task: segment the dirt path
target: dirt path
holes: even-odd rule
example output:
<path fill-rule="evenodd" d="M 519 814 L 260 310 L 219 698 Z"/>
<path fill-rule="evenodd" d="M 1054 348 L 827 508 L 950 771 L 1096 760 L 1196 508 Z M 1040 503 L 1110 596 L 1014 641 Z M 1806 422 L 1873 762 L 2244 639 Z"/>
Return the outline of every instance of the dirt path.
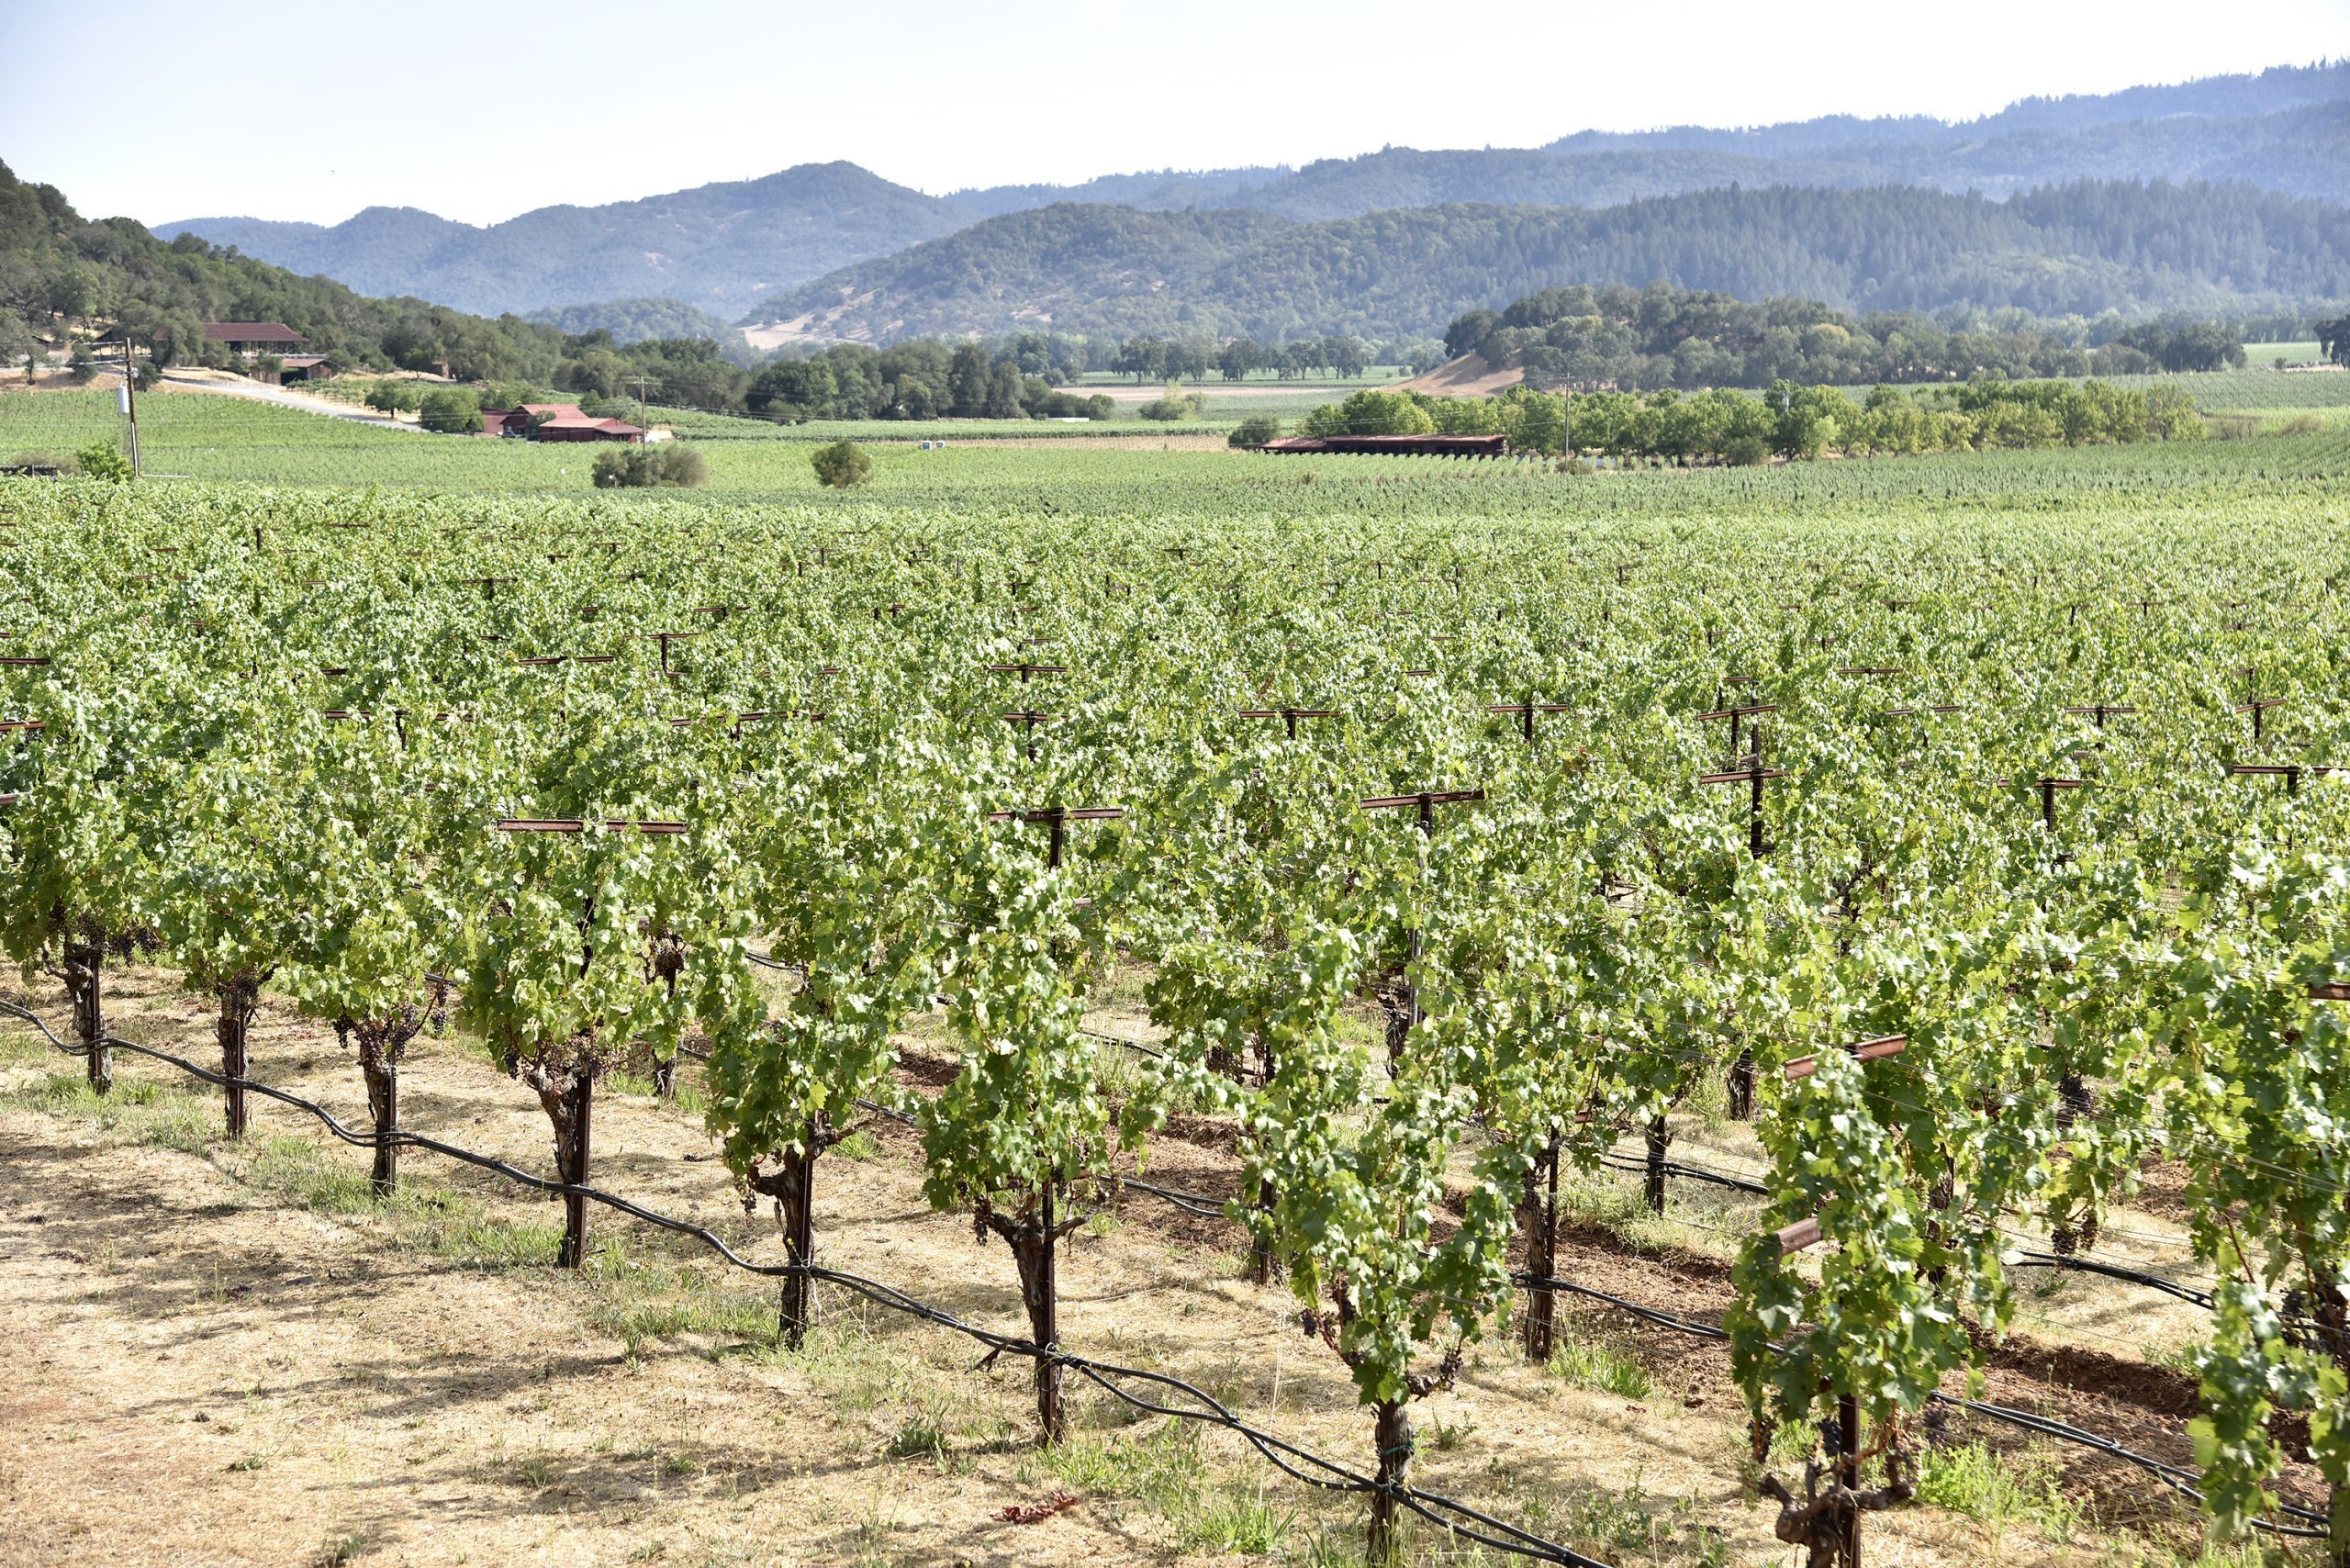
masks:
<path fill-rule="evenodd" d="M 160 385 L 172 391 L 237 397 L 375 427 L 422 434 L 420 426 L 400 422 L 395 418 L 349 404 L 237 378 L 216 378 L 206 375 L 164 372 Z"/>
<path fill-rule="evenodd" d="M 1033 1450 L 1025 1369 L 975 1372 L 968 1340 L 835 1301 L 807 1352 L 772 1347 L 772 1293 L 599 1211 L 586 1271 L 553 1271 L 554 1210 L 413 1155 L 408 1193 L 386 1207 L 364 1198 L 362 1159 L 284 1107 L 263 1106 L 243 1148 L 217 1141 L 217 1103 L 155 1065 L 124 1061 L 118 1096 L 103 1107 L 73 1089 L 72 1065 L 12 1033 L 0 1042 L 0 1347 L 22 1373 L 0 1389 L 0 1563 L 500 1562 L 1118 1564 L 1187 1562 L 1345 1560 L 1360 1526 L 1351 1500 L 1302 1495 L 1224 1437 L 1169 1429 L 1081 1391 L 1076 1440 L 1049 1461 Z M 1520 1518 L 1611 1562 L 1765 1563 L 1783 1556 L 1739 1474 L 1744 1427 L 1719 1354 L 1704 1346 L 1624 1338 L 1656 1384 L 1635 1399 L 1528 1372 L 1500 1340 L 1475 1350 L 1460 1390 L 1420 1405 L 1419 1482 Z M 1078 1237 L 1064 1269 L 1064 1337 L 1077 1348 L 1199 1381 L 1258 1420 L 1348 1462 L 1368 1460 L 1368 1427 L 1336 1361 L 1298 1334 L 1288 1295 L 1244 1282 L 1237 1231 L 1136 1199 L 1123 1219 Z M 1010 1258 L 922 1202 L 911 1136 L 885 1126 L 870 1159 L 830 1160 L 819 1182 L 819 1247 L 825 1258 L 1002 1328 L 1022 1324 Z M 596 1179 L 775 1256 L 771 1225 L 746 1221 L 690 1109 L 621 1092 L 599 1103 Z M 549 1133 L 534 1102 L 460 1042 L 425 1042 L 404 1077 L 410 1124 L 543 1170 Z M 355 1071 L 326 1031 L 273 1004 L 253 1029 L 255 1074 L 344 1108 L 360 1103 Z M 122 976 L 112 1002 L 120 1033 L 200 1053 L 209 1021 L 165 974 Z M 1872 1565 L 1980 1561 L 1975 1527 L 1935 1509 L 1911 1509 L 1873 1527 Z M 1634 1296 L 1698 1309 L 1707 1286 L 1595 1243 L 1572 1264 Z M 1178 1187 L 1229 1179 L 1227 1154 L 1181 1139 L 1167 1142 L 1153 1175 Z M 994 1518 L 1067 1488 L 1078 1506 L 1032 1526 Z M 2092 1561 L 2009 1535 L 2008 1562 Z M 1220 1550 L 1253 1531 L 1270 1559 Z M 53 989 L 31 999 L 51 1017 L 65 1011 Z"/>

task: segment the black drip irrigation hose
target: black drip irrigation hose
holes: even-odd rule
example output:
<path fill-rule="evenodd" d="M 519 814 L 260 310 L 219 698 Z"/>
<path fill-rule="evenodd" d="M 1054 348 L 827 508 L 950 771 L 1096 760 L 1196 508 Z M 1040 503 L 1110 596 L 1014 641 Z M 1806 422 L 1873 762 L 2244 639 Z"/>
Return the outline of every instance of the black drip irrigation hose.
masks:
<path fill-rule="evenodd" d="M 2107 1264 L 2085 1258 L 2033 1250 L 2020 1252 L 2005 1265 L 2010 1268 L 2051 1269 L 2083 1272 L 2149 1287 L 2169 1294 L 2206 1311 L 2217 1310 L 2212 1294 L 2154 1274 Z"/>
<path fill-rule="evenodd" d="M 352 1131 L 319 1103 L 259 1081 L 220 1074 L 167 1052 L 108 1035 L 103 1044 L 160 1061 L 217 1086 L 235 1086 L 308 1113 L 339 1139 L 355 1147 L 409 1147 L 438 1153 L 554 1196 L 578 1195 L 656 1226 L 699 1241 L 734 1267 L 769 1279 L 799 1275 L 834 1285 L 878 1305 L 964 1334 L 1000 1354 L 1022 1355 L 1063 1365 L 1138 1410 L 1227 1428 L 1249 1442 L 1266 1460 L 1300 1483 L 1329 1490 L 1388 1493 L 1400 1504 L 1451 1534 L 1512 1554 L 1586 1568 L 1610 1567 L 1440 1495 L 1416 1491 L 1358 1473 L 1242 1421 L 1206 1392 L 1169 1375 L 1093 1361 L 978 1327 L 878 1282 L 814 1264 L 760 1264 L 743 1258 L 709 1228 L 668 1216 L 593 1186 L 550 1181 L 496 1159 L 403 1129 L 388 1137 Z M 2145 1470 L 2190 1503 L 2206 1502 L 2191 1473 L 2065 1422 L 2005 1406 L 1934 1393 L 1929 1400 L 2114 1457 Z M 1516 1288 L 1566 1293 L 1595 1300 L 1640 1320 L 1700 1338 L 1726 1342 L 1730 1335 L 1720 1327 L 1558 1277 L 1512 1273 Z M 2018 1265 L 2076 1270 L 2155 1287 L 2209 1309 L 2211 1298 L 2158 1277 L 2053 1254 L 2026 1253 Z M 1127 1177 L 1120 1182 L 1203 1216 L 1228 1217 L 1225 1205 L 1204 1194 L 1186 1193 Z M 1142 1398 L 1111 1380 L 1124 1377 L 1156 1385 L 1198 1399 L 1206 1409 L 1191 1409 Z M 66 1042 L 32 1011 L 0 999 L 0 1012 L 32 1025 L 61 1052 L 79 1058 L 87 1049 Z M 2284 1538 L 2327 1539 L 2330 1531 L 2252 1519 L 2255 1528 Z M 1669 1171 L 1760 1192 L 1743 1180 L 1668 1162 Z M 2278 1512 L 2322 1526 L 2324 1514 L 2280 1503 Z M 860 1108 L 912 1124 L 906 1114 L 860 1098 Z M 1441 1516 L 1449 1513 L 1505 1535 L 1496 1537 Z M 1645 1162 L 1628 1161 L 1624 1168 L 1646 1170 Z M 681 1047 L 703 1060 L 709 1053 Z"/>
<path fill-rule="evenodd" d="M 1600 1162 L 1606 1168 L 1618 1170 L 1639 1172 L 1659 1170 L 1666 1176 L 1691 1179 L 1756 1195 L 1768 1195 L 1769 1188 L 1754 1181 L 1668 1159 L 1653 1166 L 1644 1159 L 1610 1153 L 1601 1156 Z"/>
<path fill-rule="evenodd" d="M 1613 1568 L 1610 1564 L 1531 1533 L 1455 1499 L 1362 1474 L 1243 1420 L 1208 1392 L 1168 1374 L 1102 1361 L 981 1328 L 880 1282 L 815 1264 L 764 1264 L 746 1260 L 708 1227 L 675 1218 L 595 1186 L 551 1181 L 495 1158 L 404 1129 L 385 1135 L 351 1130 L 322 1104 L 255 1079 L 218 1073 L 170 1052 L 107 1035 L 102 1045 L 155 1060 L 216 1086 L 239 1088 L 309 1114 L 346 1145 L 371 1148 L 386 1145 L 431 1151 L 552 1196 L 579 1197 L 701 1243 L 734 1268 L 766 1278 L 802 1277 L 831 1284 L 896 1312 L 964 1335 L 989 1349 L 989 1360 L 1006 1353 L 1057 1364 L 1090 1381 L 1126 1405 L 1144 1412 L 1224 1428 L 1247 1440 L 1262 1458 L 1299 1483 L 1322 1490 L 1382 1495 L 1452 1537 L 1515 1556 L 1581 1568 Z M 66 1042 L 32 1011 L 0 999 L 0 1014 L 31 1024 L 63 1055 L 85 1058 L 88 1047 Z M 1122 1385 L 1128 1381 L 1198 1401 L 1197 1407 L 1164 1403 Z"/>
<path fill-rule="evenodd" d="M 2210 1294 L 2162 1276 L 2079 1256 L 2025 1249 L 2008 1261 L 2007 1267 L 2080 1272 L 2156 1290 L 2206 1311 L 2217 1310 Z M 1168 1188 L 1134 1178 L 1125 1178 L 1122 1184 L 1159 1198 L 1188 1212 L 1206 1217 L 1230 1217 L 1225 1202 L 1211 1195 Z M 1665 1175 L 1698 1181 L 1756 1195 L 1768 1196 L 1769 1188 L 1752 1180 L 1668 1159 L 1662 1165 Z M 1604 1168 L 1643 1174 L 1651 1168 L 1643 1159 L 1608 1154 L 1600 1157 Z M 912 1126 L 912 1116 L 862 1098 L 859 1107 Z M 680 1052 L 704 1062 L 710 1059 L 710 1052 L 688 1045 L 678 1046 Z M 2302 1327 L 2316 1327 L 2307 1319 L 2288 1319 Z M 1116 1036 L 1097 1034 L 1097 1037 L 1113 1041 Z"/>
<path fill-rule="evenodd" d="M 2147 1471 L 2187 1499 L 2199 1506 L 2206 1501 L 2190 1471 L 2132 1450 L 2112 1439 L 2052 1417 L 1988 1402 L 1933 1393 L 1929 1400 L 2121 1459 Z M 1512 1282 L 1522 1289 L 1561 1292 L 1595 1300 L 1636 1318 L 1684 1335 L 1714 1341 L 1728 1341 L 1731 1335 L 1720 1327 L 1662 1309 L 1645 1306 L 1607 1292 L 1557 1277 L 1514 1273 Z M 2325 1539 L 2328 1530 L 2281 1525 L 2255 1518 L 2254 1527 L 2277 1535 L 2306 1539 Z M 2294 1518 L 2324 1524 L 2324 1514 L 2281 1503 L 2277 1511 Z M 1774 1345 L 1770 1348 L 1784 1354 L 1784 1348 Z"/>

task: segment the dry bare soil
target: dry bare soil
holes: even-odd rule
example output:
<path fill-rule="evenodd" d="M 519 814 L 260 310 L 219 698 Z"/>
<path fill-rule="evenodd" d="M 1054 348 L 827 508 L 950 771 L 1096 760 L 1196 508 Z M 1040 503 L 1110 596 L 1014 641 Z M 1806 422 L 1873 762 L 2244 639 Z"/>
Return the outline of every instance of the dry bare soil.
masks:
<path fill-rule="evenodd" d="M 399 1197 L 370 1202 L 362 1152 L 328 1141 L 309 1117 L 265 1103 L 241 1145 L 220 1138 L 218 1099 L 156 1064 L 123 1058 L 107 1101 L 80 1087 L 79 1067 L 19 1029 L 0 1036 L 0 1563 L 1085 1564 L 1360 1562 L 1360 1501 L 1283 1482 L 1231 1437 L 1142 1417 L 1080 1385 L 1073 1439 L 1049 1454 L 1035 1448 L 1025 1366 L 981 1368 L 968 1339 L 831 1295 L 811 1345 L 795 1355 L 774 1343 L 772 1292 L 670 1236 L 596 1212 L 587 1270 L 551 1269 L 559 1212 L 486 1176 L 411 1153 Z M 1548 1372 L 1523 1367 L 1501 1337 L 1474 1350 L 1459 1388 L 1419 1406 L 1416 1478 L 1615 1562 L 1687 1564 L 1787 1562 L 1748 1484 L 1746 1423 L 1718 1348 L 1573 1311 L 1568 1352 Z M 1063 1266 L 1063 1338 L 1073 1349 L 1198 1381 L 1261 1425 L 1367 1469 L 1371 1430 L 1336 1360 L 1300 1333 L 1288 1294 L 1246 1282 L 1239 1231 L 1135 1194 L 1078 1238 Z M 1869 1563 L 2166 1562 L 2197 1550 L 2193 1521 L 2136 1471 L 1956 1429 L 1941 1506 L 1872 1519 Z M 2199 1333 L 2192 1314 L 2126 1289 L 2074 1281 L 2034 1303 L 2033 1332 L 1999 1356 L 1991 1396 L 2048 1407 L 2181 1461 L 2188 1383 L 2137 1353 Z M 982 1325 L 1023 1327 L 1011 1258 L 923 1201 L 912 1137 L 888 1126 L 819 1172 L 822 1260 L 891 1282 Z M 1724 1200 L 1676 1187 L 1673 1221 L 1636 1216 L 1623 1189 L 1590 1189 L 1560 1271 L 1648 1303 L 1710 1316 L 1729 1298 L 1721 1258 L 1741 1227 Z M 698 1218 L 763 1258 L 781 1255 L 767 1216 L 746 1217 L 699 1120 L 690 1070 L 677 1104 L 625 1080 L 598 1107 L 595 1179 L 669 1212 Z M 548 1126 L 534 1100 L 462 1040 L 422 1041 L 404 1077 L 404 1121 L 536 1170 L 550 1167 Z M 356 1114 L 364 1098 L 330 1031 L 273 1003 L 253 1028 L 254 1074 Z M 119 1033 L 204 1055 L 209 1014 L 164 972 L 111 976 Z M 1176 1188 L 1229 1193 L 1236 1171 L 1215 1127 L 1160 1141 L 1151 1176 Z M 1744 1130 L 1691 1124 L 1684 1148 L 1730 1161 Z M 1490 1561 L 1422 1532 L 1415 1562 Z M 1034 1524 L 999 1517 L 1065 1492 L 1076 1502 Z M 63 994 L 43 981 L 10 993 L 60 1019 Z"/>

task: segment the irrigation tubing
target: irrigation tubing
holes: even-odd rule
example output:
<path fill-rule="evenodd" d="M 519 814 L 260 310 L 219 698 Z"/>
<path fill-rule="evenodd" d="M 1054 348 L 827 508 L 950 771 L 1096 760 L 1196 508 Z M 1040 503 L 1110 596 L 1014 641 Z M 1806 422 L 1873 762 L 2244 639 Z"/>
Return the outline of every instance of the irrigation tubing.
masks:
<path fill-rule="evenodd" d="M 982 1328 L 880 1282 L 813 1263 L 757 1263 L 744 1258 L 708 1227 L 680 1220 L 592 1185 L 553 1181 L 487 1155 L 402 1128 L 388 1135 L 353 1131 L 320 1103 L 258 1080 L 220 1073 L 167 1051 L 109 1035 L 101 1041 L 110 1048 L 156 1060 L 216 1086 L 239 1088 L 311 1114 L 337 1139 L 357 1148 L 402 1147 L 433 1152 L 551 1196 L 579 1197 L 701 1243 L 733 1267 L 765 1278 L 803 1277 L 837 1287 L 885 1307 L 963 1335 L 988 1348 L 990 1360 L 1007 1353 L 1057 1364 L 1086 1379 L 1125 1404 L 1144 1412 L 1228 1429 L 1249 1443 L 1262 1458 L 1300 1483 L 1325 1490 L 1382 1495 L 1453 1537 L 1512 1555 L 1581 1568 L 1612 1567 L 1454 1499 L 1363 1474 L 1243 1420 L 1208 1392 L 1171 1375 L 1099 1361 Z M 0 999 L 0 1013 L 36 1026 L 53 1047 L 71 1057 L 86 1057 L 87 1047 L 63 1040 L 37 1013 Z M 1123 1385 L 1130 1381 L 1197 1400 L 1200 1408 L 1165 1403 Z"/>
<path fill-rule="evenodd" d="M 2112 1439 L 2060 1420 L 1990 1402 L 1937 1394 L 1929 1394 L 1929 1400 L 2097 1451 L 2143 1468 L 2199 1506 L 2206 1501 L 2190 1471 L 2131 1449 Z M 1718 1326 L 1662 1309 L 1647 1306 L 1606 1291 L 1554 1276 L 1513 1273 L 1513 1282 L 1522 1288 L 1566 1293 L 1595 1300 L 1635 1318 L 1692 1337 L 1723 1343 L 1731 1338 L 1730 1333 Z M 2255 1518 L 2254 1526 L 2277 1535 L 2311 1539 L 2325 1539 L 2326 1529 L 2286 1526 Z M 2292 1518 L 2323 1524 L 2324 1514 L 2280 1503 L 2279 1511 Z M 1769 1348 L 1785 1355 L 1785 1348 L 1774 1345 Z"/>
<path fill-rule="evenodd" d="M 2006 1267 L 2077 1271 L 2155 1289 L 2207 1311 L 2215 1310 L 2214 1300 L 2209 1294 L 2158 1275 L 2084 1258 L 2028 1249 L 2008 1258 Z M 1213 1195 L 1162 1187 L 1136 1178 L 1122 1178 L 1122 1184 L 1151 1194 L 1194 1214 L 1229 1218 L 1225 1203 Z M 1711 1182 L 1750 1193 L 1768 1194 L 1764 1185 L 1742 1179 L 1669 1161 L 1664 1164 L 1665 1174 Z M 1649 1169 L 1643 1160 L 1610 1157 L 1602 1162 L 1611 1169 L 1639 1173 Z M 912 1120 L 869 1102 L 859 1102 L 867 1109 Z"/>
<path fill-rule="evenodd" d="M 434 1152 L 552 1196 L 578 1196 L 701 1243 L 736 1268 L 768 1279 L 800 1275 L 838 1287 L 884 1306 L 962 1334 L 988 1347 L 991 1357 L 1007 1353 L 1058 1363 L 1138 1410 L 1227 1428 L 1249 1442 L 1264 1459 L 1298 1481 L 1325 1490 L 1389 1493 L 1398 1504 L 1454 1535 L 1511 1554 L 1585 1568 L 1610 1567 L 1444 1495 L 1393 1485 L 1353 1471 L 1244 1422 L 1206 1391 L 1166 1374 L 1100 1361 L 983 1329 L 883 1283 L 817 1264 L 761 1264 L 744 1258 L 714 1232 L 593 1186 L 551 1181 L 498 1159 L 404 1129 L 384 1136 L 352 1130 L 319 1103 L 258 1080 L 220 1074 L 167 1051 L 107 1035 L 106 1046 L 163 1063 L 216 1086 L 238 1087 L 312 1114 L 339 1140 L 364 1148 L 385 1143 Z M 1989 1402 L 1935 1394 L 1929 1400 L 2114 1457 L 2144 1470 L 2199 1506 L 2206 1501 L 2189 1472 L 2068 1423 Z M 1725 1342 L 1731 1337 L 1720 1327 L 1556 1276 L 1513 1273 L 1517 1288 L 1560 1292 L 1596 1300 L 1633 1317 L 1693 1337 Z M 2210 1297 L 2153 1276 L 2051 1254 L 2025 1254 L 2023 1265 L 2073 1269 L 2154 1286 L 2209 1308 Z M 1214 1199 L 1126 1178 L 1122 1182 L 1197 1214 L 1224 1218 L 1226 1209 Z M 36 1026 L 54 1048 L 78 1058 L 86 1048 L 62 1040 L 37 1013 L 0 999 L 0 1012 Z M 1141 1397 L 1113 1380 L 1133 1379 L 1195 1398 L 1207 1408 L 1196 1410 Z M 2329 1532 L 2255 1518 L 2254 1527 L 2278 1536 L 2323 1540 Z M 2322 1524 L 2323 1514 L 2281 1504 L 2280 1513 Z M 909 1120 L 876 1102 L 858 1101 L 867 1110 Z"/>

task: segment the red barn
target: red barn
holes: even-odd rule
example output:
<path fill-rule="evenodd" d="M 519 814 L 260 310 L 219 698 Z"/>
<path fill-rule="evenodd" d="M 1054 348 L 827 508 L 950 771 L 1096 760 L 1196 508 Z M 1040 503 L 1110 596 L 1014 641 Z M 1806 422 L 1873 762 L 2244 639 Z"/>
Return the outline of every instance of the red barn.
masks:
<path fill-rule="evenodd" d="M 615 419 L 592 419 L 575 416 L 553 418 L 543 421 L 530 431 L 531 440 L 543 442 L 585 442 L 610 441 L 642 444 L 646 433 L 643 429 Z"/>
<path fill-rule="evenodd" d="M 1342 435 L 1325 437 L 1290 437 L 1269 442 L 1260 450 L 1281 454 L 1348 454 L 1393 455 L 1426 455 L 1472 458 L 1496 458 L 1507 455 L 1506 439 L 1504 435 L 1427 434 L 1424 435 Z"/>

